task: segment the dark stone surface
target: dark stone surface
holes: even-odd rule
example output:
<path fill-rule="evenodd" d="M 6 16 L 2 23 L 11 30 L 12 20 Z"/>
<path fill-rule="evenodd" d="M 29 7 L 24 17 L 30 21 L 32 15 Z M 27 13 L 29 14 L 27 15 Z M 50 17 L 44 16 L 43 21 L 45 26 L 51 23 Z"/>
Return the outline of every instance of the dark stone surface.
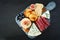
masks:
<path fill-rule="evenodd" d="M 55 9 L 49 12 L 51 12 L 51 24 L 47 30 L 45 30 L 45 31 L 42 35 L 37 37 L 34 39 L 32 40 L 60 40 L 60 11 L 59 13 L 60 9 L 60 5 L 58 4 L 60 4 L 60 0 L 26 0 L 28 1 L 24 0 L 0 0 L 0 35 L 1 39 L 6 40 L 30 40 L 25 34 L 23 31 L 22 32 L 16 23 L 15 20 L 16 13 L 17 14 L 26 8 L 29 4 L 33 3 L 40 2 L 44 4 L 46 7 L 47 3 L 49 3 L 51 1 L 55 1 L 57 5 Z"/>

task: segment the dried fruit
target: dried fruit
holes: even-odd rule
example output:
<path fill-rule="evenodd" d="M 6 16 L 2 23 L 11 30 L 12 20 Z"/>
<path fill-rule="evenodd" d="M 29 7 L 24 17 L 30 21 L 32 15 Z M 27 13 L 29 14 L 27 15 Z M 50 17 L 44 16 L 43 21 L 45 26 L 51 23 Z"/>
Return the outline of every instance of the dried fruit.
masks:
<path fill-rule="evenodd" d="M 36 21 L 38 16 L 34 14 L 31 14 L 29 17 L 31 21 Z"/>

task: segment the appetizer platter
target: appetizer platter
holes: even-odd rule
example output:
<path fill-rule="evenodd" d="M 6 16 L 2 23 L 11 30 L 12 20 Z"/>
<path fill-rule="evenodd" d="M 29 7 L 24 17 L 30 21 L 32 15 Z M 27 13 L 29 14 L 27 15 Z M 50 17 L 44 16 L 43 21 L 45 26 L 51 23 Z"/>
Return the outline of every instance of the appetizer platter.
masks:
<path fill-rule="evenodd" d="M 43 4 L 39 3 L 34 3 L 36 4 L 32 4 L 29 6 L 23 11 L 18 14 L 17 13 L 16 19 L 15 17 L 16 22 L 19 26 L 25 33 L 29 38 L 34 38 L 42 34 L 42 32 L 48 28 L 50 24 L 50 10 L 48 10 L 48 7 L 46 8 Z M 53 5 L 53 8 L 51 8 L 50 6 L 51 2 L 50 4 L 46 5 L 49 6 L 51 10 L 52 9 L 55 7 Z M 52 3 L 53 3 L 53 2 L 52 1 Z"/>

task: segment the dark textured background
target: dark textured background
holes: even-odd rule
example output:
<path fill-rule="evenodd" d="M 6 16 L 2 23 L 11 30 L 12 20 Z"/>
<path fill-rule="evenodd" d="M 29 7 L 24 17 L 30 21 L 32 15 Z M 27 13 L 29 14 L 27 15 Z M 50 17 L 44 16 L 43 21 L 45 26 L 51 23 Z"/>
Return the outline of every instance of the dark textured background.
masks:
<path fill-rule="evenodd" d="M 60 11 L 59 13 L 60 9 L 60 0 L 0 0 L 0 40 L 30 40 L 25 34 L 23 31 L 22 32 L 16 23 L 15 20 L 16 13 L 17 14 L 23 10 L 29 5 L 32 3 L 34 3 L 39 2 L 40 4 L 40 2 L 44 4 L 46 7 L 47 3 L 49 3 L 51 1 L 55 1 L 57 5 L 55 9 L 49 12 L 51 12 L 51 24 L 48 28 L 46 31 L 45 29 L 45 31 L 42 35 L 37 37 L 34 39 L 32 40 L 60 40 Z"/>

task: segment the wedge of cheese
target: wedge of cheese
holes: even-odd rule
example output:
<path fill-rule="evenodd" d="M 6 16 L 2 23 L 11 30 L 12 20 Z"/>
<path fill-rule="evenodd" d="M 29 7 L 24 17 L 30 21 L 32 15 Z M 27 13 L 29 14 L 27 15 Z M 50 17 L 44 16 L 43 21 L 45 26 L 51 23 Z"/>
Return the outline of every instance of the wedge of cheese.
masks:
<path fill-rule="evenodd" d="M 50 19 L 50 13 L 48 9 L 47 11 L 42 14 L 41 16 L 45 17 L 46 18 Z"/>
<path fill-rule="evenodd" d="M 41 35 L 41 33 L 35 24 L 36 23 L 33 23 L 28 33 L 28 36 L 36 36 Z"/>

